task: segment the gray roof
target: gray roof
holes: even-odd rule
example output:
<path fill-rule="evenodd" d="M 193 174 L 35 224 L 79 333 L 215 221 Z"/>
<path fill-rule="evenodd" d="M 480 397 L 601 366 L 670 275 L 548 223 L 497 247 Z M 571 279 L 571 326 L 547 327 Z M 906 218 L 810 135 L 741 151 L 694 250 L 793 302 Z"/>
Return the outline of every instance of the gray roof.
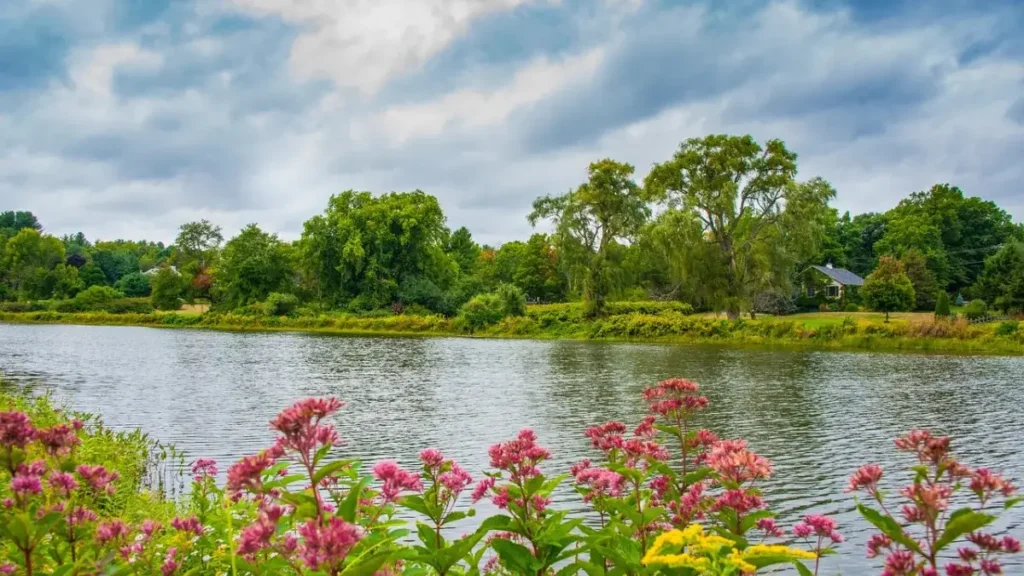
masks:
<path fill-rule="evenodd" d="M 860 286 L 864 284 L 864 279 L 852 272 L 842 268 L 830 268 L 823 266 L 813 265 L 811 267 L 828 276 L 840 284 L 854 286 Z"/>

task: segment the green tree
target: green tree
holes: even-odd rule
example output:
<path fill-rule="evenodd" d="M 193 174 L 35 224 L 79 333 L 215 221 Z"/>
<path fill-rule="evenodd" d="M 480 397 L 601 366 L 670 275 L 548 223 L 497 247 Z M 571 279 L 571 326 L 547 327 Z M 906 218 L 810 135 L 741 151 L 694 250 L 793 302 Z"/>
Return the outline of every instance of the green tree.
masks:
<path fill-rule="evenodd" d="M 169 267 L 161 267 L 152 278 L 151 283 L 151 299 L 153 306 L 159 310 L 164 310 L 171 311 L 179 309 L 181 304 L 180 299 L 184 287 L 181 275 Z"/>
<path fill-rule="evenodd" d="M 939 292 L 936 303 L 935 314 L 936 318 L 948 318 L 951 314 L 949 296 L 944 290 Z"/>
<path fill-rule="evenodd" d="M 470 275 L 474 273 L 481 254 L 481 249 L 479 245 L 474 242 L 471 234 L 466 227 L 460 227 L 451 234 L 446 242 L 445 251 L 455 262 L 458 266 L 461 273 L 465 275 Z"/>
<path fill-rule="evenodd" d="M 59 264 L 49 273 L 52 278 L 52 282 L 51 297 L 60 299 L 74 297 L 84 287 L 79 277 L 79 270 L 73 266 L 63 264 Z"/>
<path fill-rule="evenodd" d="M 1010 242 L 985 261 L 984 269 L 975 286 L 973 293 L 992 303 L 993 307 L 1004 312 L 1019 312 L 1024 311 L 1024 243 L 1018 242 Z"/>
<path fill-rule="evenodd" d="M 875 310 L 885 313 L 885 322 L 889 321 L 890 312 L 911 310 L 915 301 L 915 293 L 913 285 L 906 273 L 903 264 L 893 256 L 883 256 L 880 260 L 877 268 L 867 277 L 860 293 L 865 304 Z"/>
<path fill-rule="evenodd" d="M 177 249 L 177 261 L 180 268 L 194 273 L 204 271 L 211 265 L 224 238 L 220 227 L 213 224 L 204 218 L 203 220 L 182 224 L 175 242 Z"/>
<path fill-rule="evenodd" d="M 140 272 L 136 272 L 123 276 L 114 287 L 128 297 L 144 297 L 150 295 L 151 288 L 149 276 Z"/>
<path fill-rule="evenodd" d="M 24 211 L 6 211 L 0 213 L 0 230 L 7 230 L 13 235 L 24 229 L 32 229 L 40 232 L 44 229 L 36 217 L 32 212 Z"/>
<path fill-rule="evenodd" d="M 538 198 L 533 205 L 533 212 L 527 217 L 533 226 L 540 220 L 549 219 L 555 224 L 555 236 L 559 257 L 563 258 L 574 274 L 583 277 L 583 295 L 587 314 L 592 317 L 603 312 L 605 300 L 610 290 L 608 263 L 611 247 L 619 240 L 631 240 L 650 217 L 650 209 L 644 200 L 641 188 L 632 178 L 634 169 L 632 165 L 605 159 L 588 166 L 588 181 L 564 195 Z"/>
<path fill-rule="evenodd" d="M 912 248 L 903 254 L 901 261 L 904 267 L 906 274 L 911 281 L 915 291 L 915 310 L 930 310 L 934 309 L 939 288 L 934 276 L 928 268 L 924 254 L 916 248 Z"/>
<path fill-rule="evenodd" d="M 501 302 L 502 311 L 505 316 L 523 316 L 526 314 L 527 306 L 525 294 L 520 288 L 512 284 L 502 284 L 498 286 L 496 293 Z"/>
<path fill-rule="evenodd" d="M 80 268 L 79 273 L 79 277 L 83 284 L 83 287 L 87 288 L 91 286 L 103 286 L 107 285 L 107 279 L 101 268 L 93 262 L 89 262 Z"/>
<path fill-rule="evenodd" d="M 139 259 L 131 249 L 118 243 L 104 242 L 97 242 L 92 254 L 92 261 L 103 271 L 107 284 L 113 285 L 125 275 L 140 271 Z"/>
<path fill-rule="evenodd" d="M 255 224 L 249 224 L 238 235 L 227 242 L 222 253 L 218 277 L 217 289 L 221 301 L 232 307 L 236 307 L 265 300 L 271 292 L 289 293 L 292 286 L 294 271 L 290 246 L 280 241 L 276 234 L 271 234 L 263 231 Z"/>
<path fill-rule="evenodd" d="M 711 305 L 723 307 L 731 318 L 737 318 L 743 309 L 749 309 L 751 297 L 765 289 L 787 287 L 796 264 L 814 253 L 823 235 L 829 202 L 836 193 L 826 181 L 817 178 L 805 183 L 796 183 L 796 156 L 779 140 L 768 140 L 763 147 L 750 136 L 713 135 L 686 140 L 670 161 L 654 166 L 645 183 L 648 193 L 665 204 L 666 210 L 659 218 L 661 245 L 671 250 L 679 273 L 691 283 L 708 287 L 703 296 Z"/>
<path fill-rule="evenodd" d="M 50 298 L 53 285 L 47 287 L 46 277 L 49 272 L 65 261 L 64 247 L 60 240 L 52 236 L 42 234 L 33 227 L 24 227 L 6 242 L 0 263 L 0 269 L 5 272 L 7 282 L 14 293 L 26 298 Z"/>

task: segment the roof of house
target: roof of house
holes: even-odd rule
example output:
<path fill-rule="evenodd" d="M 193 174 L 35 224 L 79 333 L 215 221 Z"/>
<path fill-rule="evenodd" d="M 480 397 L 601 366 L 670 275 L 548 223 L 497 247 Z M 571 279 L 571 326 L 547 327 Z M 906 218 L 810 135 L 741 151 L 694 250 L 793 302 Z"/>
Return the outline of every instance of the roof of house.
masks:
<path fill-rule="evenodd" d="M 824 266 L 813 265 L 811 267 L 828 276 L 840 284 L 854 286 L 860 286 L 864 284 L 864 279 L 852 272 L 842 268 L 831 268 Z"/>

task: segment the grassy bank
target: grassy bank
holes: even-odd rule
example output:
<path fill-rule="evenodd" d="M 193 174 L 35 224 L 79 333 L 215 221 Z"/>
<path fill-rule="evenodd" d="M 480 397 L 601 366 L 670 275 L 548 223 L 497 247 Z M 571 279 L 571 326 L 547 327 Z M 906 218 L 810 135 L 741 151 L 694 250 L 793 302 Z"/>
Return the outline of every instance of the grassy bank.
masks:
<path fill-rule="evenodd" d="M 0 313 L 0 321 L 15 323 L 43 323 L 200 328 L 245 331 L 303 331 L 350 335 L 439 336 L 582 340 L 633 341 L 818 349 L 918 351 L 981 354 L 1024 354 L 1024 330 L 1014 322 L 971 326 L 963 320 L 935 322 L 929 314 L 895 315 L 890 323 L 884 323 L 882 314 L 864 313 L 811 313 L 775 318 L 766 317 L 733 321 L 711 315 L 687 314 L 676 305 L 661 303 L 621 303 L 609 308 L 609 316 L 593 320 L 584 318 L 579 304 L 558 304 L 530 306 L 525 316 L 505 318 L 495 324 L 471 332 L 460 319 L 437 316 L 395 315 L 368 317 L 337 313 L 291 317 L 271 317 L 221 313 L 171 312 L 113 314 L 104 312 L 71 313 L 47 312 Z"/>

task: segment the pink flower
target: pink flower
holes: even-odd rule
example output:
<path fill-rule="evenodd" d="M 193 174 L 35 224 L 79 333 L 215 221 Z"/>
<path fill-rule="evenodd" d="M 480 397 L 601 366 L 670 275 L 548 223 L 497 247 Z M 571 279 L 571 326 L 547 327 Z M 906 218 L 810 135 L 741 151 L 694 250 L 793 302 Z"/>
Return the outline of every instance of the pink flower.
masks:
<path fill-rule="evenodd" d="M 141 525 L 140 530 L 147 540 L 151 538 L 160 527 L 160 524 L 150 519 L 146 519 Z"/>
<path fill-rule="evenodd" d="M 762 518 L 757 521 L 756 525 L 758 529 L 764 532 L 767 536 L 771 536 L 779 538 L 783 537 L 783 531 L 777 524 L 775 518 Z"/>
<path fill-rule="evenodd" d="M 79 507 L 74 508 L 68 518 L 68 523 L 73 526 L 77 526 L 87 522 L 97 521 L 98 517 L 95 512 L 91 511 L 90 509 L 79 506 Z"/>
<path fill-rule="evenodd" d="M 585 436 L 591 439 L 592 446 L 606 453 L 621 448 L 624 441 L 623 436 L 626 430 L 625 424 L 617 421 L 610 421 L 602 425 L 590 427 L 585 432 Z"/>
<path fill-rule="evenodd" d="M 54 456 L 69 454 L 73 448 L 81 443 L 73 428 L 66 424 L 59 424 L 47 429 L 38 430 L 35 437 L 43 446 L 48 453 Z"/>
<path fill-rule="evenodd" d="M 210 458 L 199 458 L 191 465 L 191 470 L 194 482 L 201 482 L 204 478 L 215 477 L 218 471 L 217 465 L 215 460 Z"/>
<path fill-rule="evenodd" d="M 582 471 L 587 469 L 591 467 L 591 461 L 588 459 L 582 459 L 579 463 L 575 464 L 570 467 L 569 472 L 571 476 L 576 477 Z"/>
<path fill-rule="evenodd" d="M 884 576 L 907 576 L 913 573 L 916 566 L 913 553 L 907 550 L 893 550 L 886 559 L 885 566 Z"/>
<path fill-rule="evenodd" d="M 706 499 L 703 494 L 706 487 L 703 482 L 697 482 L 689 487 L 685 493 L 680 498 L 679 502 L 671 502 L 670 509 L 675 513 L 672 521 L 675 525 L 680 526 L 687 525 L 698 519 L 703 518 L 704 514 L 703 504 L 705 503 Z"/>
<path fill-rule="evenodd" d="M 634 430 L 634 436 L 642 438 L 653 439 L 657 432 L 654 425 L 657 420 L 656 416 L 651 415 L 644 418 L 641 422 Z"/>
<path fill-rule="evenodd" d="M 510 500 L 510 490 L 508 486 L 502 486 L 496 490 L 494 495 L 492 498 L 492 503 L 500 509 L 505 509 L 508 507 Z"/>
<path fill-rule="evenodd" d="M 893 542 L 889 537 L 883 534 L 873 534 L 869 540 L 867 546 L 868 550 L 867 557 L 872 558 L 879 556 L 883 550 L 891 550 Z"/>
<path fill-rule="evenodd" d="M 0 564 L 0 574 L 7 575 L 14 574 L 16 567 L 15 565 L 8 562 L 4 562 L 6 563 Z"/>
<path fill-rule="evenodd" d="M 905 436 L 895 440 L 896 447 L 901 451 L 915 453 L 921 462 L 930 462 L 934 464 L 945 463 L 950 450 L 950 437 L 934 437 L 930 431 L 913 429 Z"/>
<path fill-rule="evenodd" d="M 236 495 L 245 490 L 255 493 L 260 493 L 262 486 L 262 474 L 274 465 L 277 457 L 277 452 L 271 448 L 252 456 L 246 456 L 228 468 L 226 488 L 229 492 Z"/>
<path fill-rule="evenodd" d="M 428 469 L 435 469 L 440 467 L 443 463 L 444 459 L 440 451 L 435 448 L 427 448 L 420 452 L 419 457 L 420 459 Z"/>
<path fill-rule="evenodd" d="M 31 420 L 25 413 L 17 411 L 10 411 L 8 412 L 0 412 L 0 446 L 8 448 L 23 448 L 33 439 L 35 432 L 31 424 Z"/>
<path fill-rule="evenodd" d="M 807 515 L 802 522 L 795 525 L 793 529 L 794 533 L 799 537 L 805 538 L 813 533 L 820 538 L 829 538 L 835 543 L 840 543 L 844 541 L 842 535 L 838 533 L 836 521 L 830 517 L 821 515 Z"/>
<path fill-rule="evenodd" d="M 712 510 L 720 510 L 724 508 L 734 509 L 737 514 L 742 515 L 755 510 L 762 508 L 764 505 L 763 499 L 757 494 L 740 489 L 724 491 L 715 501 L 712 506 Z"/>
<path fill-rule="evenodd" d="M 972 473 L 970 481 L 970 490 L 975 493 L 982 502 L 986 502 L 995 492 L 999 492 L 1005 497 L 1009 498 L 1015 493 L 1016 489 L 1014 485 L 1000 475 L 992 472 L 985 468 L 979 468 Z"/>
<path fill-rule="evenodd" d="M 14 476 L 11 482 L 11 490 L 18 496 L 23 497 L 29 495 L 38 494 L 42 494 L 42 484 L 39 476 L 18 474 Z"/>
<path fill-rule="evenodd" d="M 400 468 L 396 462 L 392 461 L 381 461 L 374 466 L 373 471 L 374 476 L 383 483 L 381 492 L 386 502 L 394 502 L 402 491 L 417 491 L 422 490 L 422 482 L 418 476 Z"/>
<path fill-rule="evenodd" d="M 512 481 L 525 480 L 541 474 L 537 465 L 550 457 L 550 451 L 536 444 L 536 436 L 532 430 L 524 429 L 519 432 L 516 439 L 491 446 L 488 452 L 491 466 L 503 470 L 510 471 Z"/>
<path fill-rule="evenodd" d="M 48 482 L 55 491 L 64 497 L 70 496 L 70 493 L 78 487 L 78 484 L 74 477 L 70 474 L 62 472 L 58 472 L 56 473 L 52 473 L 48 478 Z"/>
<path fill-rule="evenodd" d="M 333 426 L 320 424 L 321 420 L 338 411 L 344 404 L 337 399 L 338 398 L 307 398 L 280 412 L 270 423 L 271 427 L 283 435 L 282 447 L 290 449 L 300 455 L 304 460 L 309 458 L 312 451 L 321 446 L 336 445 L 340 442 Z"/>
<path fill-rule="evenodd" d="M 239 545 L 236 553 L 250 559 L 254 557 L 256 553 L 270 546 L 270 541 L 276 530 L 276 525 L 264 517 L 261 517 L 254 523 L 248 526 L 241 531 L 239 539 Z"/>
<path fill-rule="evenodd" d="M 105 491 L 112 494 L 114 490 L 113 482 L 119 478 L 118 472 L 108 472 L 105 467 L 98 465 L 94 466 L 82 464 L 75 469 L 79 476 L 94 490 L 98 492 Z"/>
<path fill-rule="evenodd" d="M 707 465 L 718 474 L 722 481 L 737 484 L 759 479 L 765 479 L 771 476 L 773 469 L 770 461 L 748 450 L 746 442 L 741 440 L 727 440 L 719 442 L 713 446 L 707 458 Z"/>
<path fill-rule="evenodd" d="M 487 477 L 480 481 L 473 490 L 471 497 L 471 500 L 474 504 L 484 497 L 495 485 L 495 478 L 491 477 Z"/>
<path fill-rule="evenodd" d="M 450 469 L 439 476 L 438 480 L 445 489 L 448 495 L 456 496 L 472 483 L 472 478 L 467 472 L 456 463 L 452 462 Z"/>
<path fill-rule="evenodd" d="M 128 534 L 128 528 L 121 520 L 115 520 L 106 522 L 99 524 L 96 529 L 96 540 L 102 544 L 118 539 L 125 538 Z"/>
<path fill-rule="evenodd" d="M 314 570 L 324 569 L 332 573 L 341 565 L 351 548 L 362 538 L 360 527 L 347 523 L 336 517 L 331 517 L 324 526 L 318 526 L 315 521 L 311 520 L 299 527 L 299 532 L 304 540 L 300 553 L 301 557 L 308 567 Z"/>
<path fill-rule="evenodd" d="M 852 492 L 863 489 L 873 493 L 877 490 L 877 483 L 881 480 L 883 473 L 882 467 L 876 464 L 869 464 L 861 467 L 852 475 L 845 491 Z"/>
<path fill-rule="evenodd" d="M 575 478 L 577 484 L 585 487 L 588 489 L 583 498 L 584 502 L 591 502 L 594 498 L 613 497 L 617 497 L 621 496 L 625 482 L 625 478 L 619 474 L 610 470 L 603 468 L 588 468 L 579 472 Z"/>
<path fill-rule="evenodd" d="M 203 531 L 203 527 L 195 516 L 185 517 L 186 518 L 176 517 L 171 521 L 171 526 L 177 530 L 184 532 L 189 532 L 193 533 L 197 536 L 202 535 Z"/>
<path fill-rule="evenodd" d="M 160 569 L 162 576 L 171 576 L 179 566 L 176 560 L 177 549 L 171 546 L 167 551 Z"/>
<path fill-rule="evenodd" d="M 27 464 L 23 463 L 18 465 L 16 471 L 17 474 L 41 477 L 44 475 L 47 469 L 46 463 L 42 460 L 37 460 Z"/>

